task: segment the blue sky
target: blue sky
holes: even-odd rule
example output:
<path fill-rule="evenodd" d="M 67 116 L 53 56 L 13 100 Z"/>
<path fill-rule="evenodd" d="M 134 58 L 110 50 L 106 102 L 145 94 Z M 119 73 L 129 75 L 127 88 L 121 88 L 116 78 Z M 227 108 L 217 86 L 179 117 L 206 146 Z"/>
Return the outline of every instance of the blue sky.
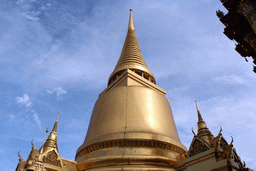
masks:
<path fill-rule="evenodd" d="M 75 0 L 71 1 L 49 0 L 1 0 L 0 7 L 0 149 L 0 169 L 14 171 L 18 162 L 17 152 L 26 160 L 31 149 L 30 141 L 34 139 L 35 148 L 40 148 L 43 142 L 47 126 L 52 129 L 58 112 L 60 112 L 58 128 L 58 145 L 61 157 L 74 160 L 77 148 L 83 143 L 94 104 L 99 94 L 106 88 L 108 79 L 116 64 L 120 55 L 127 31 L 129 16 L 129 9 L 132 8 L 135 28 L 142 54 L 150 70 L 155 76 L 157 84 L 168 92 L 166 96 L 170 102 L 181 141 L 188 149 L 193 137 L 191 129 L 197 130 L 197 115 L 194 100 L 197 100 L 199 108 L 204 119 L 211 132 L 216 136 L 222 125 L 224 136 L 229 143 L 234 136 L 234 146 L 242 161 L 246 161 L 248 167 L 256 170 L 256 114 L 256 95 L 255 84 L 256 76 L 253 72 L 251 58 L 247 63 L 234 49 L 236 45 L 223 34 L 224 25 L 219 21 L 215 13 L 219 9 L 227 13 L 219 0 L 193 0 L 153 1 L 149 0 L 96 1 Z"/>

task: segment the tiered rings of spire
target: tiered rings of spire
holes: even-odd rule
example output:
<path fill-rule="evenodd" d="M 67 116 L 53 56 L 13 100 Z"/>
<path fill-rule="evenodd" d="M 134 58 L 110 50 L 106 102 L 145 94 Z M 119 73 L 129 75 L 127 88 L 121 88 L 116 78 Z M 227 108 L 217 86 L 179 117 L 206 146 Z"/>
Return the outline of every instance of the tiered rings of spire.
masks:
<path fill-rule="evenodd" d="M 117 78 L 122 74 L 124 70 L 129 69 L 140 75 L 148 80 L 153 83 L 156 84 L 155 78 L 153 74 L 151 73 L 146 64 L 142 55 L 139 45 L 135 32 L 134 23 L 133 25 L 132 9 L 130 9 L 130 16 L 127 34 L 119 60 L 114 70 L 110 76 L 109 78 L 108 85 L 109 85 Z"/>

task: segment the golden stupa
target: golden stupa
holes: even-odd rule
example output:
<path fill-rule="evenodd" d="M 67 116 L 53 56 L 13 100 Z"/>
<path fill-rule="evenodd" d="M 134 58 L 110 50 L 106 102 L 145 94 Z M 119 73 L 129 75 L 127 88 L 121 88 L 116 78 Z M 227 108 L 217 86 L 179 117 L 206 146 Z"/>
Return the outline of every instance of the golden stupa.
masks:
<path fill-rule="evenodd" d="M 176 170 L 171 166 L 177 162 L 176 156 L 185 153 L 186 147 L 180 141 L 177 131 L 168 99 L 165 97 L 166 91 L 156 85 L 155 77 L 148 68 L 142 56 L 135 32 L 132 15 L 132 10 L 130 10 L 130 17 L 127 35 L 124 44 L 121 55 L 117 64 L 108 81 L 108 86 L 99 96 L 92 113 L 91 118 L 86 137 L 83 144 L 78 149 L 76 155 L 77 168 L 79 171 L 86 170 Z"/>

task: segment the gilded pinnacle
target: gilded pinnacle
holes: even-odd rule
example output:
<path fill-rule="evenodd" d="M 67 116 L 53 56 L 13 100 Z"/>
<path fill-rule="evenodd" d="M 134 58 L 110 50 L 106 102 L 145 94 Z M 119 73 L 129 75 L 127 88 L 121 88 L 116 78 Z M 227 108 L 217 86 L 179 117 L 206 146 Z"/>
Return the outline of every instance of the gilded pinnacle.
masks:
<path fill-rule="evenodd" d="M 202 117 L 197 104 L 196 99 L 195 101 L 196 107 L 198 115 L 198 122 L 203 121 Z"/>
<path fill-rule="evenodd" d="M 110 76 L 109 78 L 108 85 L 110 85 L 113 81 L 115 79 L 124 71 L 128 69 L 132 70 L 138 74 L 142 75 L 142 71 L 143 73 L 144 78 L 145 78 L 149 80 L 153 83 L 155 84 L 155 80 L 154 76 L 148 68 L 145 62 L 141 52 L 135 31 L 132 14 L 132 10 L 130 8 L 130 17 L 129 21 L 128 30 L 126 37 L 121 54 L 117 64 L 114 70 Z"/>
<path fill-rule="evenodd" d="M 200 112 L 196 101 L 195 101 L 198 117 L 198 124 L 197 122 L 198 127 L 197 136 L 201 137 L 203 139 L 207 142 L 210 143 L 210 141 L 214 138 L 212 134 L 207 127 L 202 117 Z"/>
<path fill-rule="evenodd" d="M 54 125 L 52 132 L 53 131 L 57 132 L 57 125 L 59 116 L 59 112 L 58 114 Z"/>
<path fill-rule="evenodd" d="M 57 142 L 57 125 L 58 121 L 59 113 L 58 113 L 54 126 L 51 132 L 46 141 L 43 145 L 43 152 L 51 150 L 52 148 L 56 148 L 58 151 Z"/>
<path fill-rule="evenodd" d="M 132 11 L 132 9 L 130 9 L 130 17 L 129 21 L 128 30 L 135 30 L 133 22 Z"/>

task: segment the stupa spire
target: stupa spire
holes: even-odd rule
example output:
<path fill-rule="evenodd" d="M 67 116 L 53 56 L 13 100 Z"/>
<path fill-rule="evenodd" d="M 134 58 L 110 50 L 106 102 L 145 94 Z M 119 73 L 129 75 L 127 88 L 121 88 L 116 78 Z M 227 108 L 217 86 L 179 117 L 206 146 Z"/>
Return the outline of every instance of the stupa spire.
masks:
<path fill-rule="evenodd" d="M 144 77 L 145 78 L 155 84 L 155 80 L 154 76 L 148 68 L 145 62 L 141 52 L 135 31 L 134 23 L 133 22 L 132 9 L 130 9 L 130 15 L 128 27 L 128 31 L 126 37 L 121 54 L 117 64 L 114 70 L 110 76 L 109 78 L 108 85 L 109 85 L 120 75 L 127 69 L 129 69 Z"/>
<path fill-rule="evenodd" d="M 133 22 L 132 11 L 132 9 L 130 9 L 130 17 L 129 21 L 128 30 L 135 30 Z"/>
<path fill-rule="evenodd" d="M 207 126 L 204 121 L 199 110 L 196 100 L 195 102 L 198 116 L 198 121 L 197 123 L 198 127 L 197 136 L 201 137 L 203 139 L 207 142 L 210 143 L 211 141 L 214 137 L 207 127 Z"/>
<path fill-rule="evenodd" d="M 59 112 L 58 114 L 54 125 L 52 132 L 53 131 L 57 132 L 57 125 L 59 116 Z"/>

